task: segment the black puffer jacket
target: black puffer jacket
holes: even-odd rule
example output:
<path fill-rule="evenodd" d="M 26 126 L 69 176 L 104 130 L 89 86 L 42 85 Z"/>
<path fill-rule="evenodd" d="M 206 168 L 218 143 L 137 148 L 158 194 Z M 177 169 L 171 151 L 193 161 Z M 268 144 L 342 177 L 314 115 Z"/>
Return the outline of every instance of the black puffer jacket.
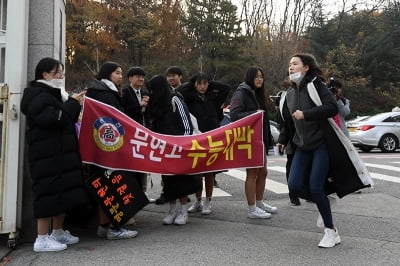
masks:
<path fill-rule="evenodd" d="M 122 111 L 123 110 L 121 100 L 121 98 L 118 92 L 112 90 L 104 83 L 96 79 L 95 79 L 88 85 L 88 89 L 86 95 L 86 96 L 92 98 L 109 105 L 114 107 Z"/>
<path fill-rule="evenodd" d="M 60 90 L 51 87 L 41 82 L 35 82 L 32 87 L 25 89 L 23 95 L 21 103 L 21 111 L 26 115 L 28 128 L 27 135 L 28 151 L 28 155 L 30 166 L 30 174 L 33 181 L 34 207 L 34 218 L 52 217 L 63 213 L 77 206 L 87 202 L 87 193 L 83 183 L 82 172 L 82 164 L 79 152 L 79 146 L 75 128 L 75 123 L 78 119 L 80 111 L 80 105 L 75 99 L 70 98 L 64 103 L 62 103 Z"/>
<path fill-rule="evenodd" d="M 196 117 L 199 129 L 202 132 L 210 131 L 218 127 L 219 123 L 218 116 L 216 111 L 214 102 L 212 100 L 208 99 L 207 94 L 201 95 L 197 92 L 192 82 L 184 83 L 179 89 L 178 87 L 179 92 L 183 95 L 185 102 L 189 109 L 189 112 Z"/>
<path fill-rule="evenodd" d="M 257 110 L 264 110 L 263 125 L 263 139 L 266 150 L 273 146 L 273 142 L 271 133 L 270 126 L 266 104 L 262 102 L 262 99 L 258 99 L 254 91 L 250 86 L 243 82 L 239 86 L 232 96 L 230 106 L 230 117 L 232 121 L 235 121 L 248 116 L 257 112 Z"/>

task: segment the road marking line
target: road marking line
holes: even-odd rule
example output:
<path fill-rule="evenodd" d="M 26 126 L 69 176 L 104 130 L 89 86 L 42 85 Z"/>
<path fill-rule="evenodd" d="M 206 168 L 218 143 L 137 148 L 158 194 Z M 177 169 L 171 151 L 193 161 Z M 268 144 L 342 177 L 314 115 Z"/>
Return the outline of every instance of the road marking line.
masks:
<path fill-rule="evenodd" d="M 370 172 L 372 178 L 382 180 L 389 181 L 397 183 L 400 183 L 400 178 L 392 176 L 381 174 Z"/>
<path fill-rule="evenodd" d="M 288 188 L 286 184 L 283 184 L 279 182 L 274 181 L 268 178 L 267 177 L 265 188 L 266 189 L 269 191 L 271 191 L 277 194 L 287 194 L 288 192 Z M 244 171 L 242 171 L 234 169 L 230 169 L 227 173 L 229 175 L 240 180 L 245 181 L 245 175 L 246 175 Z M 274 170 L 276 169 L 268 168 Z M 282 168 L 284 167 L 279 167 Z"/>
<path fill-rule="evenodd" d="M 214 187 L 213 190 L 212 197 L 227 197 L 232 196 L 232 195 L 219 188 Z M 206 197 L 205 184 L 204 179 L 203 182 L 203 186 L 202 197 L 204 198 Z"/>
<path fill-rule="evenodd" d="M 369 163 L 365 163 L 365 165 L 370 167 L 383 169 L 387 170 L 396 171 L 400 172 L 400 167 L 391 166 L 389 165 L 375 164 Z"/>

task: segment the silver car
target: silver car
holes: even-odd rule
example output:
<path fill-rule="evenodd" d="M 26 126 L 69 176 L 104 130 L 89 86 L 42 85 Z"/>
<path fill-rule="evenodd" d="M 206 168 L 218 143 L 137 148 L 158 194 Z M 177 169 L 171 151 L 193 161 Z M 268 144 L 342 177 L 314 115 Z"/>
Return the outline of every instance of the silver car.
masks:
<path fill-rule="evenodd" d="M 349 133 L 351 142 L 357 147 L 361 149 L 362 151 L 367 152 L 377 147 L 381 149 L 383 153 L 384 152 L 395 152 L 395 150 L 399 148 L 400 132 L 400 112 L 388 112 L 384 113 L 381 113 L 370 117 L 360 122 L 353 126 L 348 126 Z"/>

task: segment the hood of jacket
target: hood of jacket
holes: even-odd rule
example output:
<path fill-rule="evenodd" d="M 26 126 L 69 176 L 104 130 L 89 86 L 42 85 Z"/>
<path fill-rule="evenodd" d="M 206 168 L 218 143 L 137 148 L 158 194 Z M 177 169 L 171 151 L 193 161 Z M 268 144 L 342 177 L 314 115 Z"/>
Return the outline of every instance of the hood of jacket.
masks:
<path fill-rule="evenodd" d="M 88 88 L 96 90 L 104 91 L 108 91 L 111 90 L 106 84 L 96 79 L 93 80 L 89 83 Z"/>
<path fill-rule="evenodd" d="M 243 82 L 240 84 L 239 83 L 238 89 L 240 89 L 250 91 L 254 94 L 256 93 L 254 91 L 247 83 Z"/>

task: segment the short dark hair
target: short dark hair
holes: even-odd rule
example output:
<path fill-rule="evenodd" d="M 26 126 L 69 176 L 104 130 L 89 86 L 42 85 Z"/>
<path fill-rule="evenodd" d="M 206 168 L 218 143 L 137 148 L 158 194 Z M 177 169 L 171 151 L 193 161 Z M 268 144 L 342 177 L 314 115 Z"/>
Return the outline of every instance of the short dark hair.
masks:
<path fill-rule="evenodd" d="M 145 71 L 140 67 L 133 67 L 129 69 L 126 75 L 128 78 L 136 75 L 145 76 Z"/>
<path fill-rule="evenodd" d="M 47 72 L 51 72 L 53 70 L 58 70 L 59 66 L 63 64 L 59 61 L 53 58 L 47 57 L 43 58 L 38 62 L 38 63 L 35 69 L 35 76 L 34 80 L 37 81 L 35 80 L 43 79 L 43 73 Z"/>
<path fill-rule="evenodd" d="M 194 84 L 197 82 L 197 83 L 208 82 L 209 80 L 207 74 L 203 73 L 204 72 L 200 72 L 195 75 L 191 77 L 190 82 Z"/>
<path fill-rule="evenodd" d="M 99 80 L 103 79 L 107 79 L 110 80 L 110 77 L 113 72 L 119 67 L 123 68 L 122 67 L 122 66 L 115 62 L 107 61 L 109 62 L 105 62 L 101 67 L 98 73 L 95 77 Z"/>
<path fill-rule="evenodd" d="M 170 74 L 183 75 L 183 73 L 181 69 L 177 66 L 171 66 L 169 67 L 168 67 L 166 71 L 166 75 Z"/>

